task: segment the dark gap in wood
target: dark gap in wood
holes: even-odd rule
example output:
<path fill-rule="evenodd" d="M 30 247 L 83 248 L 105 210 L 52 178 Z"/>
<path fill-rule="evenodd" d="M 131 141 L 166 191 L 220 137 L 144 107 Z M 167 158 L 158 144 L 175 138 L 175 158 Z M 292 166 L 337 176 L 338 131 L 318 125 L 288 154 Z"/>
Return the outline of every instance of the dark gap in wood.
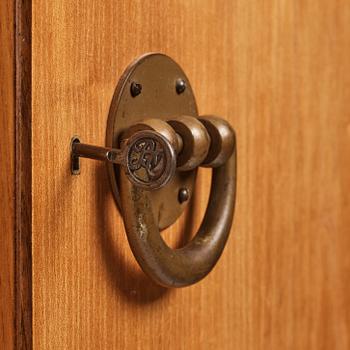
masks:
<path fill-rule="evenodd" d="M 32 100 L 31 58 L 32 3 L 31 0 L 16 0 L 15 40 L 16 60 L 15 72 L 16 86 L 16 205 L 16 229 L 15 260 L 16 286 L 15 290 L 16 304 L 15 322 L 16 332 L 16 349 L 32 349 L 33 346 L 32 341 L 32 147 L 31 143 L 32 121 L 31 98 Z"/>

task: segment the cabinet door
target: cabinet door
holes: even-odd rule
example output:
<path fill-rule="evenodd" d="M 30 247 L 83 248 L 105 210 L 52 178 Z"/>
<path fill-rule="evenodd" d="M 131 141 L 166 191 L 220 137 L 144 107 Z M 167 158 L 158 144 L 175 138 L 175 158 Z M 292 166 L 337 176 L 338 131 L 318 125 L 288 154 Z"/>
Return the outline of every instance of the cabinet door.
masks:
<path fill-rule="evenodd" d="M 346 349 L 350 347 L 350 109 L 350 4 L 346 1 L 275 1 L 207 0 L 161 1 L 31 0 L 31 102 L 30 187 L 30 225 L 31 245 L 26 246 L 32 255 L 31 289 L 26 297 L 32 299 L 31 335 L 34 349 Z M 200 113 L 212 113 L 225 117 L 237 132 L 238 160 L 237 206 L 231 235 L 222 257 L 207 278 L 191 287 L 171 290 L 154 285 L 138 267 L 127 242 L 122 217 L 113 200 L 105 165 L 84 160 L 80 176 L 70 175 L 70 139 L 78 134 L 85 142 L 104 145 L 108 112 L 116 84 L 127 65 L 139 55 L 154 51 L 168 54 L 181 65 L 189 77 L 196 96 Z M 175 246 L 185 231 L 195 232 L 205 211 L 210 175 L 209 170 L 200 170 L 194 209 L 165 232 L 164 237 L 170 245 Z"/>

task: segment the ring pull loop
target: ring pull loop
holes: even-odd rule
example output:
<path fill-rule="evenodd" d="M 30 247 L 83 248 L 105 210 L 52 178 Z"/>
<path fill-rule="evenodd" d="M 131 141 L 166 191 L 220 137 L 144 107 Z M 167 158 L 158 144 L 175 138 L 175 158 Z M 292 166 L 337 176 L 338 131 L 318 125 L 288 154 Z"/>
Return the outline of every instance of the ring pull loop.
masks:
<path fill-rule="evenodd" d="M 199 230 L 191 242 L 181 249 L 171 249 L 164 241 L 160 234 L 157 219 L 149 208 L 151 207 L 151 198 L 150 193 L 132 185 L 122 171 L 121 176 L 121 181 L 120 185 L 122 209 L 124 216 L 124 221 L 130 246 L 136 259 L 143 270 L 148 275 L 157 283 L 166 287 L 184 287 L 197 282 L 207 275 L 212 269 L 221 255 L 227 240 L 232 223 L 236 191 L 236 167 L 235 134 L 229 124 L 221 119 L 209 117 L 204 117 L 200 120 L 205 120 L 204 125 L 211 128 L 210 134 L 215 136 L 215 142 L 212 141 L 208 151 L 210 161 L 209 164 L 214 164 L 209 201 L 205 215 Z M 216 150 L 216 143 L 221 142 L 221 153 Z"/>

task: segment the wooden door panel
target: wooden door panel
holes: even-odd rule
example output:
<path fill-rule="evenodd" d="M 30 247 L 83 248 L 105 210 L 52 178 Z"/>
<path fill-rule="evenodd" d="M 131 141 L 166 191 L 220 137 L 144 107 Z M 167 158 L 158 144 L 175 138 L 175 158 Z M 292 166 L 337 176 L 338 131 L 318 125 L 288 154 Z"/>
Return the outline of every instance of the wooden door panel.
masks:
<path fill-rule="evenodd" d="M 350 5 L 345 1 L 202 1 L 67 1 L 32 0 L 32 172 L 33 344 L 35 349 L 345 349 L 350 347 L 350 262 L 347 250 L 350 244 L 349 228 L 350 154 Z M 103 145 L 109 107 L 117 81 L 128 64 L 141 54 L 153 51 L 165 52 L 181 64 L 190 79 L 201 113 L 215 113 L 229 120 L 236 130 L 238 141 L 238 198 L 232 234 L 222 257 L 211 274 L 199 284 L 184 289 L 168 290 L 156 286 L 145 277 L 135 262 L 127 242 L 121 217 L 111 195 L 104 165 L 83 160 L 81 176 L 70 176 L 70 141 L 72 135 L 79 135 L 83 141 Z M 195 219 L 191 228 L 194 233 L 205 209 L 210 173 L 202 170 L 196 197 Z M 173 244 L 188 221 L 183 218 L 165 233 L 168 241 Z"/>
<path fill-rule="evenodd" d="M 0 143 L 0 167 L 1 171 L 0 184 L 0 197 L 5 205 L 3 205 L 0 211 L 0 231 L 1 233 L 0 254 L 0 344 L 5 348 L 13 348 L 15 336 L 14 321 L 14 306 L 15 302 L 14 298 L 15 290 L 14 285 L 15 275 L 14 252 L 15 238 L 14 240 L 15 212 L 15 122 L 14 85 L 15 65 L 14 58 L 15 54 L 13 37 L 14 35 L 14 19 L 12 14 L 15 10 L 12 1 L 5 0 L 0 3 L 0 40 L 1 44 L 0 59 L 0 128 L 1 132 Z"/>

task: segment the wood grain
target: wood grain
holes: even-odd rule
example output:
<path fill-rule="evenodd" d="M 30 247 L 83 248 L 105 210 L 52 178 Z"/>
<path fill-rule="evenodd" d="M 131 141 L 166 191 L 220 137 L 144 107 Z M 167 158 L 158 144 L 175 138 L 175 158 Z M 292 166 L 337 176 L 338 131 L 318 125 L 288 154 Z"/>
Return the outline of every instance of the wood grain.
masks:
<path fill-rule="evenodd" d="M 33 298 L 33 342 L 36 349 L 350 349 L 350 344 L 350 214 L 350 3 L 344 0 L 232 1 L 197 0 L 177 1 L 57 1 L 33 0 L 32 53 L 32 80 Z M 81 176 L 70 176 L 69 141 L 76 133 L 86 142 L 103 144 L 109 106 L 118 78 L 130 61 L 148 51 L 160 51 L 169 55 L 181 64 L 191 80 L 201 113 L 214 113 L 226 117 L 236 129 L 238 140 L 238 199 L 232 235 L 223 256 L 214 270 L 204 281 L 192 287 L 178 290 L 166 290 L 151 284 L 136 265 L 126 240 L 121 217 L 114 204 L 104 166 L 92 161 L 83 161 Z M 209 174 L 204 170 L 199 183 L 193 223 L 182 220 L 166 233 L 168 242 L 174 243 L 185 225 L 195 231 L 205 207 Z"/>
<path fill-rule="evenodd" d="M 14 33 L 15 14 L 13 1 L 9 0 L 0 1 L 0 41 L 1 45 L 0 56 L 0 128 L 1 132 L 0 143 L 0 167 L 1 171 L 0 182 L 0 197 L 2 201 L 2 206 L 0 212 L 0 230 L 1 234 L 0 243 L 0 349 L 13 349 L 15 337 L 15 291 L 14 287 L 15 275 L 14 251 L 15 247 L 14 230 L 15 232 L 15 85 L 15 56 Z"/>

